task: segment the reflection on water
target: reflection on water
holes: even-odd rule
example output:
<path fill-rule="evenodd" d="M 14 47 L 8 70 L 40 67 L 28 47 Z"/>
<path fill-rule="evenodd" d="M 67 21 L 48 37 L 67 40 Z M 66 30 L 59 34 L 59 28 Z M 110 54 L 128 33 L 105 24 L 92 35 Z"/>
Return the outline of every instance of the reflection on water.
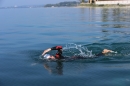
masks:
<path fill-rule="evenodd" d="M 130 27 L 128 23 L 130 22 L 130 16 L 129 18 L 130 14 L 130 11 L 129 13 L 130 9 L 126 8 L 110 8 L 112 9 L 108 8 L 103 8 L 101 12 L 102 20 L 105 24 L 106 21 L 106 24 L 101 25 L 104 27 L 122 28 L 129 28 Z"/>
<path fill-rule="evenodd" d="M 52 64 L 53 63 L 49 64 L 49 62 L 45 62 L 43 65 L 46 70 L 50 73 L 56 75 L 63 75 L 63 63 L 61 62 L 56 62 Z"/>
<path fill-rule="evenodd" d="M 91 8 L 81 8 L 80 10 L 81 16 L 81 20 L 83 21 L 87 21 L 92 27 L 98 24 L 97 22 L 101 22 L 103 23 L 102 26 L 103 27 L 120 28 L 129 28 L 130 26 L 129 27 L 130 17 L 130 9 L 126 7 L 122 8 L 117 7 L 119 8 L 93 8 L 89 7 Z M 94 25 L 93 23 L 94 21 Z"/>

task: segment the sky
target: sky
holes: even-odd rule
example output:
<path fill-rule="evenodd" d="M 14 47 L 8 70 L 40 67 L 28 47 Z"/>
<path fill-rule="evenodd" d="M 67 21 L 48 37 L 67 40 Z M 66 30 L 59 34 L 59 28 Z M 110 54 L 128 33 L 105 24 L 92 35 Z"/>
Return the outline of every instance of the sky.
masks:
<path fill-rule="evenodd" d="M 6 7 L 11 6 L 15 6 L 28 5 L 40 5 L 51 4 L 60 2 L 69 1 L 80 1 L 78 0 L 0 0 L 0 7 Z"/>

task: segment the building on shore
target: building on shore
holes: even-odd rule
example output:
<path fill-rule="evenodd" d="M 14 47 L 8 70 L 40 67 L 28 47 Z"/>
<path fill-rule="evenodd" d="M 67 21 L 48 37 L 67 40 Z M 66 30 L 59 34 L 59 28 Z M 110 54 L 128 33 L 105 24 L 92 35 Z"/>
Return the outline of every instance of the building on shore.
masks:
<path fill-rule="evenodd" d="M 104 4 L 108 4 L 113 5 L 116 4 L 114 5 L 118 4 L 121 4 L 126 5 L 130 4 L 130 0 L 88 0 L 88 1 L 91 5 L 93 3 L 97 5 Z"/>

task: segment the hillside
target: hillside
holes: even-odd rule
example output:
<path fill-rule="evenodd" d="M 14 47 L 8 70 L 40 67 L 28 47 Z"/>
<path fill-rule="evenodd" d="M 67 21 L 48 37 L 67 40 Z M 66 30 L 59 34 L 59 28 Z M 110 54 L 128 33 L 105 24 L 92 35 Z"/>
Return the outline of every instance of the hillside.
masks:
<path fill-rule="evenodd" d="M 79 5 L 81 3 L 74 1 L 70 2 L 62 2 L 54 4 L 47 4 L 43 7 L 73 7 Z"/>

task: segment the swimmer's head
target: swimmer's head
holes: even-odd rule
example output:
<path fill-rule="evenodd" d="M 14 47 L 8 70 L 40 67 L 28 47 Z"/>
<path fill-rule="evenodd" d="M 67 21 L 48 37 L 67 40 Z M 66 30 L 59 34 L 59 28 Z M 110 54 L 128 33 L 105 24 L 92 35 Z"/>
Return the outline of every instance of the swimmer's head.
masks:
<path fill-rule="evenodd" d="M 51 55 L 47 54 L 46 53 L 43 57 L 45 58 L 43 59 L 50 59 L 55 60 L 55 57 Z"/>
<path fill-rule="evenodd" d="M 51 56 L 48 54 L 46 54 L 42 57 L 44 57 L 44 59 L 49 59 Z"/>

